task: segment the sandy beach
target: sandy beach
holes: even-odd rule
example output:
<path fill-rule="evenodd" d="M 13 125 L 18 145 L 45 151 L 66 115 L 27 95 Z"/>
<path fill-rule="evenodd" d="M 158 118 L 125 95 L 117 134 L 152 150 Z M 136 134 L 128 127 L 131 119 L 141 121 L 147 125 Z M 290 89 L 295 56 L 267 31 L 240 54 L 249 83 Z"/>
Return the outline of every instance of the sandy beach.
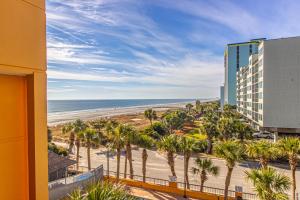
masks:
<path fill-rule="evenodd" d="M 181 103 L 174 103 L 168 104 L 152 105 L 142 106 L 130 107 L 116 108 L 112 108 L 85 110 L 75 111 L 63 112 L 49 113 L 48 116 L 48 126 L 54 126 L 66 123 L 77 119 L 81 119 L 85 121 L 106 117 L 110 117 L 122 115 L 132 115 L 142 113 L 148 108 L 152 108 L 159 112 L 165 111 L 169 109 L 184 108 L 187 103 L 195 103 L 193 102 L 183 102 Z"/>

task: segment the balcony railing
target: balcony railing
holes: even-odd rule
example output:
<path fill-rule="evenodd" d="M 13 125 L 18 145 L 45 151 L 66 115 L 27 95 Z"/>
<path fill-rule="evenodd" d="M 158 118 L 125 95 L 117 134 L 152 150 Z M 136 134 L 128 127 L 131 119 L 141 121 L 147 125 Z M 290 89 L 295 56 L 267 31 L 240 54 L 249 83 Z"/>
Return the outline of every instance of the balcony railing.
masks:
<path fill-rule="evenodd" d="M 169 181 L 164 179 L 155 178 L 149 177 L 145 177 L 146 181 L 145 182 L 147 183 L 164 186 L 169 186 Z M 203 186 L 203 192 L 216 195 L 224 195 L 224 189 L 220 188 L 211 187 L 207 186 Z M 246 200 L 258 200 L 258 198 L 256 194 L 247 193 L 243 193 L 243 199 Z M 190 190 L 200 192 L 200 185 L 196 184 L 190 184 Z M 132 180 L 139 181 L 143 182 L 143 176 L 137 175 L 133 175 L 133 176 Z M 104 173 L 105 175 L 114 176 L 114 177 L 118 174 L 114 171 L 109 171 L 109 174 L 106 169 L 105 171 L 104 169 Z M 185 183 L 183 182 L 177 182 L 177 187 L 181 189 L 184 189 L 185 187 Z M 233 197 L 235 197 L 236 193 L 234 190 L 229 190 L 228 192 L 228 196 Z M 120 179 L 124 178 L 124 173 L 119 172 Z M 126 177 L 129 178 L 130 176 L 130 174 L 126 174 Z"/>

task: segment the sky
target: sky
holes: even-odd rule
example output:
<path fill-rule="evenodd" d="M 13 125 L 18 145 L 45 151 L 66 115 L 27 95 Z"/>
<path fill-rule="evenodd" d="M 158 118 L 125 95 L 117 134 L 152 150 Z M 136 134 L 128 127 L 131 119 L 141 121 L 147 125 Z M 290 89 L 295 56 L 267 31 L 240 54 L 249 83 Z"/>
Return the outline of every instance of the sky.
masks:
<path fill-rule="evenodd" d="M 246 41 L 251 39 L 264 37 L 273 38 L 296 36 L 300 35 L 300 1 L 294 0 L 149 0 L 47 0 L 46 9 L 47 19 L 48 99 L 132 99 L 213 98 L 219 96 L 219 87 L 224 83 L 224 68 L 223 59 L 225 44 Z"/>

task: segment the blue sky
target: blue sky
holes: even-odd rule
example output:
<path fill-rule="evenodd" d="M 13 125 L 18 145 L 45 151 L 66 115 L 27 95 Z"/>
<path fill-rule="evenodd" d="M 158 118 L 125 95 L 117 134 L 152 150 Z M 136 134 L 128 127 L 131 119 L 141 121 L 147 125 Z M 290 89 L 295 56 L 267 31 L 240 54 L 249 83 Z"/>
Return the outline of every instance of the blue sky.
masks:
<path fill-rule="evenodd" d="M 261 37 L 273 38 L 295 36 L 300 35 L 300 3 L 296 0 L 242 0 L 120 0 L 47 0 L 48 93 L 48 99 L 113 99 L 168 98 L 203 98 L 219 96 L 219 86 L 224 82 L 223 51 L 227 43 L 239 42 Z"/>

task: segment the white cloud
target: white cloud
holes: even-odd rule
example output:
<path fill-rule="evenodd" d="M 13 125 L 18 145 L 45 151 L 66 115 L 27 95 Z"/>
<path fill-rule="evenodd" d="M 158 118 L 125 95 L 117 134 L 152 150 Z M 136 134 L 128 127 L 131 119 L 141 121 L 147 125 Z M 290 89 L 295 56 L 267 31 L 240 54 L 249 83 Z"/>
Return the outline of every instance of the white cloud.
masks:
<path fill-rule="evenodd" d="M 101 92 L 89 92 L 81 88 L 81 92 L 91 95 L 99 94 L 119 98 L 126 96 L 137 98 L 139 93 L 144 97 L 150 98 L 159 95 L 163 98 L 177 98 L 191 97 L 199 92 L 212 96 L 218 93 L 217 87 L 222 83 L 223 75 L 223 58 L 206 49 L 193 50 L 183 42 L 186 38 L 175 37 L 172 33 L 166 32 L 150 17 L 141 9 L 141 3 L 126 1 L 64 1 L 50 0 L 47 7 L 47 17 L 49 30 L 48 39 L 48 59 L 50 66 L 47 73 L 49 78 L 56 80 L 72 80 L 102 82 L 117 84 L 120 88 L 109 90 L 101 88 Z M 102 35 L 115 43 L 111 45 L 105 45 L 106 41 L 97 39 Z M 50 5 L 54 1 L 61 5 Z M 89 97 L 84 95 L 85 99 Z M 98 85 L 97 83 L 89 83 Z"/>
<path fill-rule="evenodd" d="M 90 74 L 83 72 L 68 72 L 64 71 L 48 70 L 47 72 L 48 78 L 66 80 L 72 80 L 91 81 L 97 81 L 116 82 L 123 82 L 128 80 L 128 78 L 126 77 L 122 77 L 112 76 L 108 74 L 104 75 L 100 75 Z"/>
<path fill-rule="evenodd" d="M 206 60 L 201 58 L 201 55 L 197 55 L 197 57 L 190 55 L 179 61 L 174 63 L 170 61 L 166 63 L 162 63 L 158 60 L 153 60 L 153 63 L 158 63 L 158 65 L 149 65 L 147 61 L 141 65 L 145 67 L 147 73 L 139 73 L 139 71 L 129 72 L 110 70 L 101 69 L 92 74 L 84 72 L 71 72 L 52 70 L 48 70 L 48 77 L 52 79 L 81 80 L 91 81 L 114 82 L 122 83 L 131 82 L 147 84 L 155 84 L 192 87 L 199 85 L 207 87 L 212 84 L 215 85 L 219 85 L 222 83 L 223 75 L 223 68 L 221 67 L 222 63 L 222 57 L 216 57 L 208 54 Z"/>
<path fill-rule="evenodd" d="M 109 58 L 103 55 L 108 55 L 108 53 L 106 53 L 102 50 L 91 45 L 73 43 L 67 43 L 58 41 L 54 38 L 49 38 L 49 40 L 47 43 L 47 57 L 49 62 L 52 63 L 56 63 L 60 64 L 64 63 L 83 64 L 118 64 L 118 62 Z"/>
<path fill-rule="evenodd" d="M 64 93 L 73 92 L 77 90 L 75 89 L 48 89 L 48 91 L 47 89 L 48 93 Z"/>

